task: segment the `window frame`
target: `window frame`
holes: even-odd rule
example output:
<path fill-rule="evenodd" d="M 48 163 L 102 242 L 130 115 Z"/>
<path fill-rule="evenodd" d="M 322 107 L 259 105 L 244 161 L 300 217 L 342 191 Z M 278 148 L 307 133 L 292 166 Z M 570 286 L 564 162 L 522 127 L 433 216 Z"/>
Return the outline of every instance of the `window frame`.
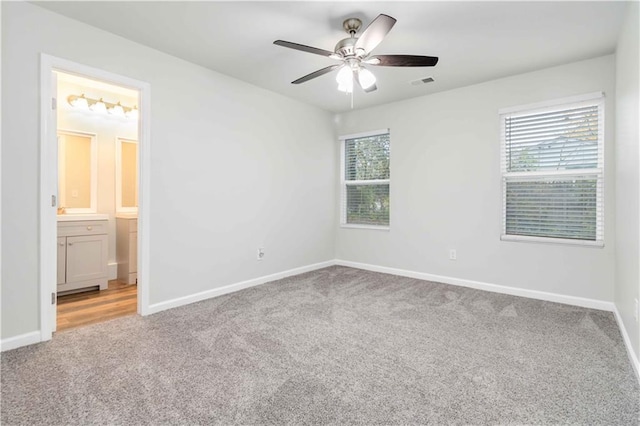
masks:
<path fill-rule="evenodd" d="M 390 181 L 391 173 L 391 143 L 389 143 L 389 179 L 355 180 L 346 180 L 346 141 L 350 139 L 355 139 L 381 135 L 385 134 L 389 135 L 389 140 L 391 136 L 389 128 L 352 134 L 339 136 L 340 146 L 340 228 L 364 229 L 386 231 L 390 231 L 391 219 L 391 185 Z M 389 225 L 384 225 L 362 224 L 348 223 L 346 214 L 347 206 L 346 199 L 347 185 L 378 185 L 384 184 L 389 185 Z"/>
<path fill-rule="evenodd" d="M 499 109 L 500 143 L 500 165 L 502 196 L 501 202 L 502 224 L 500 240 L 505 241 L 512 241 L 581 246 L 603 248 L 605 243 L 604 224 L 605 190 L 605 92 L 595 92 L 587 94 L 514 107 Z M 597 168 L 564 170 L 548 170 L 521 172 L 507 172 L 506 155 L 507 148 L 505 130 L 505 121 L 507 117 L 514 117 L 558 110 L 568 109 L 580 105 L 598 105 L 598 164 Z M 518 179 L 545 178 L 576 176 L 584 176 L 587 175 L 593 176 L 599 184 L 596 185 L 596 240 L 567 239 L 568 238 L 507 234 L 507 197 L 506 192 L 508 179 Z"/>

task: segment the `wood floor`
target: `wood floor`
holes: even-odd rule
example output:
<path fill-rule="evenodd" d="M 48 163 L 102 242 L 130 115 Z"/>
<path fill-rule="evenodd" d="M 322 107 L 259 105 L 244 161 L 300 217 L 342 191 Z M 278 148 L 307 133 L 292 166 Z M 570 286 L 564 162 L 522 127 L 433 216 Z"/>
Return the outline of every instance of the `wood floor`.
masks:
<path fill-rule="evenodd" d="M 57 331 L 60 331 L 105 321 L 124 316 L 137 313 L 137 285 L 128 285 L 112 279 L 109 283 L 107 290 L 98 290 L 61 296 L 57 300 Z"/>

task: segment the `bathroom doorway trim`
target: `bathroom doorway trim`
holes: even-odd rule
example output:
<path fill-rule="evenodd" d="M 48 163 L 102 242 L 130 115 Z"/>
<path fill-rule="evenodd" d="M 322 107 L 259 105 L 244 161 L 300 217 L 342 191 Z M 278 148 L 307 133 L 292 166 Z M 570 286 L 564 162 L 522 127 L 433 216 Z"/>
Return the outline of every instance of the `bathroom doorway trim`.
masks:
<path fill-rule="evenodd" d="M 40 228 L 39 232 L 40 260 L 39 282 L 40 298 L 40 341 L 50 340 L 56 325 L 56 305 L 52 299 L 57 287 L 56 271 L 57 265 L 57 199 L 58 172 L 57 167 L 56 104 L 65 100 L 56 100 L 57 87 L 54 77 L 54 71 L 77 75 L 139 91 L 139 106 L 138 140 L 139 157 L 138 161 L 139 173 L 138 244 L 138 290 L 137 311 L 139 315 L 149 315 L 150 271 L 150 144 L 150 84 L 145 82 L 43 53 L 41 57 L 40 96 L 41 100 L 40 123 Z"/>

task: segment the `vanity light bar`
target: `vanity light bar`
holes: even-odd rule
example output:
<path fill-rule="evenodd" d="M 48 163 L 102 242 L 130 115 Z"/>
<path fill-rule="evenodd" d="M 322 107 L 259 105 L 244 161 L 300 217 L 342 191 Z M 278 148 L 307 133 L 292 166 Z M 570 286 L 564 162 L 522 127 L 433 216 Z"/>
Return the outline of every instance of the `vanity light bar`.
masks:
<path fill-rule="evenodd" d="M 89 109 L 96 112 L 102 112 L 106 111 L 113 115 L 131 118 L 138 118 L 138 110 L 137 106 L 130 107 L 121 104 L 120 102 L 114 103 L 104 101 L 103 98 L 98 99 L 88 98 L 83 94 L 79 96 L 75 95 L 69 95 L 67 99 L 68 102 L 71 106 L 83 109 Z"/>

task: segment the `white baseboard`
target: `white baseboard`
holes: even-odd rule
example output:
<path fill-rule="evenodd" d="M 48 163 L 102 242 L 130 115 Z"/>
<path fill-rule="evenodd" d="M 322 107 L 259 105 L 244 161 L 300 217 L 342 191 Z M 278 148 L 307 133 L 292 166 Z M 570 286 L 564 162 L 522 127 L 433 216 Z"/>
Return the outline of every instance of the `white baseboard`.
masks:
<path fill-rule="evenodd" d="M 258 285 L 315 270 L 335 265 L 333 260 L 318 263 L 288 270 L 281 272 L 248 280 L 213 289 L 174 299 L 150 305 L 148 309 L 148 314 L 152 314 L 173 308 L 227 294 Z"/>
<path fill-rule="evenodd" d="M 108 266 L 108 280 L 113 280 L 117 279 L 117 268 L 118 264 L 116 263 L 109 263 Z"/>
<path fill-rule="evenodd" d="M 342 260 L 337 259 L 318 263 L 244 281 L 182 297 L 150 305 L 148 314 L 151 314 L 230 293 L 280 279 L 335 265 L 345 266 L 360 269 L 437 282 L 505 294 L 572 305 L 577 306 L 614 312 L 623 336 L 631 361 L 636 373 L 640 375 L 640 365 L 631 345 L 625 328 L 614 303 L 598 300 L 539 291 L 505 286 L 470 280 L 368 264 Z M 35 331 L 0 341 L 1 350 L 4 351 L 36 343 L 42 341 L 40 331 Z M 110 264 L 110 272 L 113 265 L 117 268 L 116 264 Z"/>
<path fill-rule="evenodd" d="M 632 346 L 625 326 L 617 307 L 614 307 L 614 313 L 624 341 L 627 351 L 628 356 L 633 367 L 637 378 L 640 383 L 640 361 Z"/>
<path fill-rule="evenodd" d="M 614 303 L 605 301 L 533 290 L 519 288 L 499 285 L 464 279 L 413 271 L 342 260 L 337 259 L 334 264 L 338 265 L 401 276 L 471 288 L 522 297 L 548 301 L 583 307 L 613 312 L 615 308 Z"/>
<path fill-rule="evenodd" d="M 156 313 L 168 309 L 181 306 L 214 297 L 234 292 L 242 289 L 251 287 L 284 278 L 327 267 L 336 264 L 333 260 L 318 263 L 297 268 L 245 281 L 214 289 L 175 299 L 155 304 L 149 306 L 149 310 L 148 314 Z M 48 339 L 43 338 L 40 331 L 32 332 L 0 340 L 0 351 L 5 351 L 41 342 Z M 109 279 L 111 279 L 111 270 L 117 271 L 117 263 L 113 264 L 109 264 Z"/>
<path fill-rule="evenodd" d="M 40 331 L 35 331 L 1 340 L 0 343 L 0 351 L 4 352 L 13 349 L 20 347 L 29 345 L 41 342 L 41 335 Z"/>

